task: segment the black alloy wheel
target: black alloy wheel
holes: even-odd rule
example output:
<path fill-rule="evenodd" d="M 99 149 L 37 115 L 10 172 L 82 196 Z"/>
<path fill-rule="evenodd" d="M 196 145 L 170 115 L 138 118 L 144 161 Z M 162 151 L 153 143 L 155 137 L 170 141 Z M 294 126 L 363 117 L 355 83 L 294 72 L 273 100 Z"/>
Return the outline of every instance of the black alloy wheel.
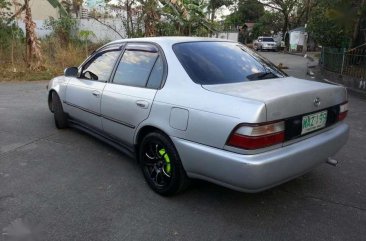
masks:
<path fill-rule="evenodd" d="M 139 148 L 139 157 L 140 165 L 144 175 L 145 179 L 150 187 L 159 194 L 166 196 L 172 195 L 184 190 L 188 184 L 188 178 L 184 170 L 177 152 L 173 144 L 168 137 L 161 133 L 157 132 L 153 132 L 145 136 Z"/>

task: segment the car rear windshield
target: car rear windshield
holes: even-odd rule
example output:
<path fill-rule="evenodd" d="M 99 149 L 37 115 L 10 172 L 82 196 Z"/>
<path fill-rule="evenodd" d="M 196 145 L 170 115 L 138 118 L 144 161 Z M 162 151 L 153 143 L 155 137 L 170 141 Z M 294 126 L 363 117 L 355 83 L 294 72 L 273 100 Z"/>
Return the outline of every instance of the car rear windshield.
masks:
<path fill-rule="evenodd" d="M 190 77 L 195 83 L 203 85 L 220 84 L 233 83 L 258 80 L 272 78 L 277 78 L 286 76 L 287 75 L 271 63 L 246 47 L 238 43 L 228 42 L 218 42 L 212 41 L 210 42 L 195 42 L 179 43 L 174 45 L 173 49 L 180 62 Z"/>
<path fill-rule="evenodd" d="M 274 39 L 272 38 L 262 38 L 262 41 L 267 42 L 274 42 Z"/>

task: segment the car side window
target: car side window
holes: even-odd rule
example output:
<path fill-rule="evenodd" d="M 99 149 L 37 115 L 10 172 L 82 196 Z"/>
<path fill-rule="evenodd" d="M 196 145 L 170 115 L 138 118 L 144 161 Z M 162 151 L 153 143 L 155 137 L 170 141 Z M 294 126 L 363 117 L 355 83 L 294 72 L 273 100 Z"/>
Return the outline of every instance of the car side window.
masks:
<path fill-rule="evenodd" d="M 159 56 L 155 63 L 155 64 L 152 71 L 151 72 L 147 85 L 148 88 L 157 89 L 160 87 L 164 72 L 164 66 L 163 61 L 161 56 Z"/>
<path fill-rule="evenodd" d="M 99 81 L 108 81 L 111 73 L 113 69 L 115 63 L 121 51 L 117 50 L 108 50 L 110 51 L 105 51 L 97 53 L 91 60 L 84 65 L 81 73 L 80 78 Z"/>
<path fill-rule="evenodd" d="M 118 66 L 112 83 L 132 86 L 145 87 L 153 67 L 159 55 L 157 52 L 152 52 L 140 50 L 129 50 L 127 49 L 124 53 Z"/>

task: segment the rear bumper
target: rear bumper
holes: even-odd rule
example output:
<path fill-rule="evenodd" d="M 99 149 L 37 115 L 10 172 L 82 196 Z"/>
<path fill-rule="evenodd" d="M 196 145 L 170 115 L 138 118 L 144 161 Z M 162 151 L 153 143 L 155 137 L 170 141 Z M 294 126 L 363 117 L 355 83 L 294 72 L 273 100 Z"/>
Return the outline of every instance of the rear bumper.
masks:
<path fill-rule="evenodd" d="M 327 158 L 335 154 L 347 141 L 349 132 L 349 126 L 344 123 L 339 123 L 331 129 L 320 134 L 290 145 L 263 153 L 252 155 L 243 155 L 224 150 L 211 147 L 177 138 L 171 137 L 178 151 L 185 169 L 189 177 L 203 179 L 235 190 L 249 192 L 258 192 L 280 184 L 303 174 L 307 172 L 319 164 L 325 162 Z"/>

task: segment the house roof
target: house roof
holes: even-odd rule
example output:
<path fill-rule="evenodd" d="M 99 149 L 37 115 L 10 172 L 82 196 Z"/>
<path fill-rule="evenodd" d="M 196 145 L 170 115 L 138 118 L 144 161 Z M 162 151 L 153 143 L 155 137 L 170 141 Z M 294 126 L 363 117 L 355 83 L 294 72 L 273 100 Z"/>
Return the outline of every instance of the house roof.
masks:
<path fill-rule="evenodd" d="M 305 27 L 298 27 L 294 29 L 288 31 L 289 33 L 292 32 L 306 32 L 306 31 Z"/>
<path fill-rule="evenodd" d="M 251 22 L 248 22 L 244 23 L 243 27 L 246 26 L 248 27 L 246 28 L 252 29 L 254 27 L 255 23 Z"/>

